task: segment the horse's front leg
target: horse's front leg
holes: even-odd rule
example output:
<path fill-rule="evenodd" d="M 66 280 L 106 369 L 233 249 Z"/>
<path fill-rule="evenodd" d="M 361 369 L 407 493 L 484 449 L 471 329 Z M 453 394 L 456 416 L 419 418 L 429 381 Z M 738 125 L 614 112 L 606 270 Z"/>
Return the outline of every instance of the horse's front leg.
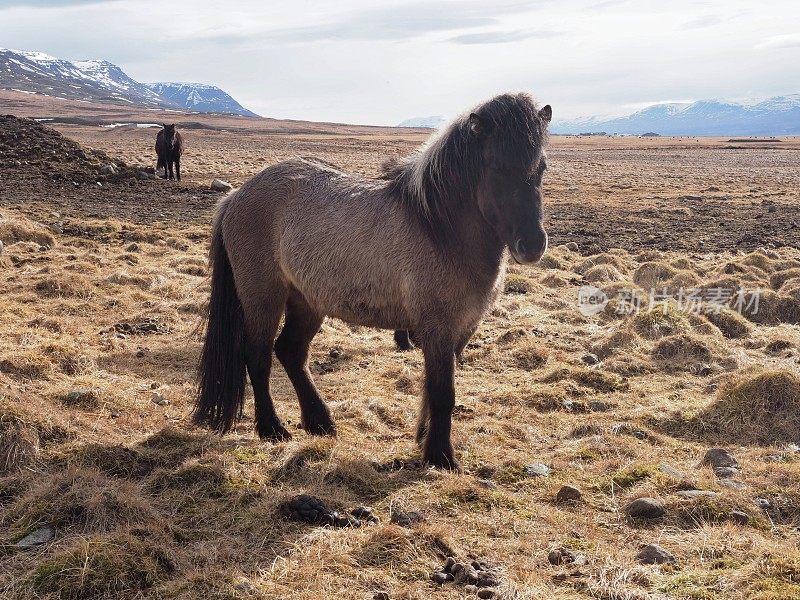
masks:
<path fill-rule="evenodd" d="M 176 175 L 177 181 L 181 182 L 180 161 L 180 157 L 179 157 L 175 159 L 175 165 Z"/>
<path fill-rule="evenodd" d="M 460 465 L 455 457 L 451 441 L 452 414 L 455 404 L 454 374 L 455 366 L 454 345 L 447 343 L 437 343 L 425 339 L 423 348 L 425 367 L 425 387 L 417 438 L 425 438 L 421 440 L 424 462 L 436 467 L 460 471 Z"/>

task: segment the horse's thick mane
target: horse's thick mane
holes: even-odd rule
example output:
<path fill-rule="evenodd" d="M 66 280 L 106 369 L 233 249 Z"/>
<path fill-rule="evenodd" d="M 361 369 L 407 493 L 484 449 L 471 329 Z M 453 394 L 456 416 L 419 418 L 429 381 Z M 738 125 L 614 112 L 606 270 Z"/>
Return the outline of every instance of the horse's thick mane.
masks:
<path fill-rule="evenodd" d="M 532 97 L 525 93 L 500 95 L 461 115 L 436 134 L 416 152 L 406 158 L 386 165 L 382 177 L 389 181 L 389 190 L 403 205 L 412 217 L 436 240 L 446 239 L 452 230 L 455 215 L 461 206 L 474 198 L 483 172 L 484 148 L 489 144 L 497 163 L 510 173 L 517 169 L 522 177 L 530 169 L 537 154 L 541 149 L 546 133 L 546 125 L 540 117 Z M 473 133 L 471 119 L 472 114 L 477 115 L 484 131 L 478 134 Z"/>

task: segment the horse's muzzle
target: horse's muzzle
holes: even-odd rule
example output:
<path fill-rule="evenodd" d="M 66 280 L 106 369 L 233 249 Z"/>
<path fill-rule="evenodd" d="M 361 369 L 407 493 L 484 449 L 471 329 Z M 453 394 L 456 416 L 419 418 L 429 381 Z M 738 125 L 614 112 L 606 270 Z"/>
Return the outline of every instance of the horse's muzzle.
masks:
<path fill-rule="evenodd" d="M 543 229 L 532 241 L 527 241 L 522 238 L 517 238 L 513 245 L 509 248 L 512 256 L 517 263 L 522 264 L 532 264 L 538 262 L 546 252 L 548 244 L 548 235 Z"/>

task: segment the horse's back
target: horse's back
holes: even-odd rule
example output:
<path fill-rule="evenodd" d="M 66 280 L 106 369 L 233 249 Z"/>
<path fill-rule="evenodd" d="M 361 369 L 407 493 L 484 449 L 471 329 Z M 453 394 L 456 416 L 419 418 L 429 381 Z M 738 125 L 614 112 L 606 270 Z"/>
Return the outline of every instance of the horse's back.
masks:
<path fill-rule="evenodd" d="M 327 162 L 311 158 L 298 158 L 271 165 L 246 183 L 226 201 L 223 234 L 232 261 L 239 262 L 242 271 L 259 271 L 267 278 L 275 276 L 303 294 L 310 303 L 326 314 L 365 324 L 392 328 L 402 326 L 411 319 L 403 311 L 404 299 L 413 286 L 407 274 L 414 269 L 409 263 L 408 225 L 398 204 L 389 200 L 383 182 L 346 174 Z M 417 245 L 417 253 L 424 256 L 424 249 Z"/>

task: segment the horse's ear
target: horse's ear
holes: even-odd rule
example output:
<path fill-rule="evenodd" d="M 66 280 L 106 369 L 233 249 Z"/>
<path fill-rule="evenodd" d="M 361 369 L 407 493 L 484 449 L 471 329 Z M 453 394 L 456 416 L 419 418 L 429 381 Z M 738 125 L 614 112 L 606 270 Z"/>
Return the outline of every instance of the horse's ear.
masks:
<path fill-rule="evenodd" d="M 470 134 L 477 137 L 481 136 L 485 130 L 485 124 L 483 120 L 480 116 L 475 113 L 471 113 L 468 118 L 468 125 Z"/>
<path fill-rule="evenodd" d="M 548 104 L 543 107 L 539 112 L 539 117 L 543 119 L 547 123 L 551 122 L 552 116 L 552 107 Z"/>

